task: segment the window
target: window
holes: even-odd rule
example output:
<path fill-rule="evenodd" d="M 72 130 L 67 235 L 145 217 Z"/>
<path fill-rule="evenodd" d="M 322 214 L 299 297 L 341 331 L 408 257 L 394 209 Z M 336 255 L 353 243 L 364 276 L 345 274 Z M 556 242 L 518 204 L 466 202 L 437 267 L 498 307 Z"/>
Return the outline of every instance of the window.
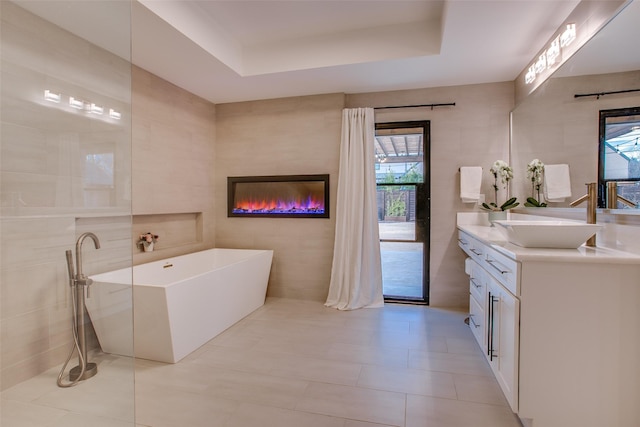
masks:
<path fill-rule="evenodd" d="M 622 203 L 612 202 L 613 206 L 607 206 L 605 200 L 607 196 L 607 185 L 614 182 L 618 195 L 636 205 L 640 203 L 640 142 L 640 107 L 620 109 L 606 110 L 600 110 L 599 139 L 599 207 L 617 208 L 624 207 L 631 207 L 629 203 Z"/>

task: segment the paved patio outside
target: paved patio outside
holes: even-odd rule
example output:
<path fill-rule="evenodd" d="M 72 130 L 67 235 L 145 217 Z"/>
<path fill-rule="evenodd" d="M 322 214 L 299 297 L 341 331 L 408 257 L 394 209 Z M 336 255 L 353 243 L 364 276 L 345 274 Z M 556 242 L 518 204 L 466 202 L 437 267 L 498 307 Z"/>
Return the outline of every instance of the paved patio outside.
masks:
<path fill-rule="evenodd" d="M 422 298 L 423 244 L 413 242 L 415 222 L 379 222 L 380 240 L 409 240 L 405 242 L 381 242 L 382 271 L 383 275 L 383 294 L 386 296 Z"/>

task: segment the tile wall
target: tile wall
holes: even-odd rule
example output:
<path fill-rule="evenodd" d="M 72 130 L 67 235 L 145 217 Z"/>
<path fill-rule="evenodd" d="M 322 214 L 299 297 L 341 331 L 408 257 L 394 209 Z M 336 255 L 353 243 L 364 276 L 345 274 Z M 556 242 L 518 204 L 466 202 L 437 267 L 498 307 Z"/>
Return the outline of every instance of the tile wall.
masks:
<path fill-rule="evenodd" d="M 132 247 L 134 254 L 134 264 L 138 264 L 213 247 L 215 220 L 214 208 L 215 134 L 215 105 L 188 92 L 138 67 L 133 67 L 132 82 L 132 109 L 135 117 L 132 133 L 133 146 L 132 155 L 133 168 L 132 205 L 133 212 Z M 135 244 L 138 234 L 150 232 L 160 236 L 153 253 L 144 253 Z"/>
<path fill-rule="evenodd" d="M 274 257 L 268 291 L 269 296 L 325 301 L 330 279 L 335 227 L 335 202 L 338 177 L 342 110 L 344 106 L 344 94 L 330 94 L 228 104 L 217 104 L 216 109 L 216 152 L 215 177 L 216 247 L 274 249 Z M 227 176 L 294 175 L 298 174 L 330 174 L 331 219 L 311 218 L 226 218 Z"/>

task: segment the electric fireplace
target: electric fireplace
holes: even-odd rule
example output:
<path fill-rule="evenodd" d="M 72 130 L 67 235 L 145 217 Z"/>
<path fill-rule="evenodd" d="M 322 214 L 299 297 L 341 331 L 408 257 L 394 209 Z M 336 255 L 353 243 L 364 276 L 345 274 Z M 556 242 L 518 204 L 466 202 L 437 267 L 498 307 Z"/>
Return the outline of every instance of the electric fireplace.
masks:
<path fill-rule="evenodd" d="M 266 176 L 228 177 L 228 217 L 269 217 L 292 218 L 329 218 L 329 174 L 321 175 L 300 175 Z"/>

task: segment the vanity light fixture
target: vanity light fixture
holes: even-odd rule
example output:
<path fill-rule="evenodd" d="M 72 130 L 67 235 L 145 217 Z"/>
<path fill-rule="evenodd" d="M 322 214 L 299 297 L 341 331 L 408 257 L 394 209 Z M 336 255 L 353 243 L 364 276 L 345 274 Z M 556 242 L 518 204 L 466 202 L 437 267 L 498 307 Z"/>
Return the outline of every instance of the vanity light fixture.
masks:
<path fill-rule="evenodd" d="M 60 102 L 61 98 L 61 94 L 56 93 L 49 91 L 51 90 L 46 89 L 44 92 L 44 99 L 51 102 L 58 103 Z"/>
<path fill-rule="evenodd" d="M 104 110 L 104 108 L 95 104 L 96 103 L 91 103 L 89 108 L 89 112 L 94 114 L 101 115 L 103 114 Z"/>
<path fill-rule="evenodd" d="M 69 99 L 69 104 L 72 108 L 79 109 L 84 109 L 84 102 L 74 98 L 75 97 L 70 96 Z"/>
<path fill-rule="evenodd" d="M 560 61 L 561 57 L 561 42 L 558 37 L 551 42 L 549 47 L 546 52 L 546 61 L 548 68 L 553 66 Z"/>
<path fill-rule="evenodd" d="M 539 56 L 537 61 L 535 62 L 534 67 L 535 73 L 538 74 L 542 73 L 547 67 L 546 57 L 546 53 L 544 53 Z"/>
<path fill-rule="evenodd" d="M 525 75 L 525 82 L 526 84 L 530 84 L 534 82 L 536 77 L 536 74 L 535 69 L 532 65 L 531 67 L 529 67 Z"/>
<path fill-rule="evenodd" d="M 570 45 L 576 38 L 577 32 L 575 23 L 570 23 L 565 26 L 564 30 L 557 35 L 549 44 L 547 48 L 543 50 L 534 63 L 530 65 L 525 74 L 525 84 L 531 84 L 536 80 L 538 76 L 544 73 L 548 70 L 560 64 L 562 60 L 562 50 Z"/>
<path fill-rule="evenodd" d="M 615 0 L 599 1 L 577 0 L 575 6 L 562 23 L 531 57 L 532 58 L 519 74 L 515 81 L 515 96 L 516 106 L 554 74 L 552 73 L 568 60 L 597 32 L 631 2 L 630 0 Z M 546 67 L 540 74 L 535 71 L 541 54 L 546 55 Z"/>
<path fill-rule="evenodd" d="M 561 35 L 560 36 L 560 43 L 561 47 L 566 47 L 570 45 L 576 38 L 576 24 L 574 23 L 571 23 L 567 24 L 565 29 Z"/>
<path fill-rule="evenodd" d="M 120 120 L 121 118 L 121 113 L 111 108 L 109 111 L 109 117 L 113 118 L 111 119 Z"/>

